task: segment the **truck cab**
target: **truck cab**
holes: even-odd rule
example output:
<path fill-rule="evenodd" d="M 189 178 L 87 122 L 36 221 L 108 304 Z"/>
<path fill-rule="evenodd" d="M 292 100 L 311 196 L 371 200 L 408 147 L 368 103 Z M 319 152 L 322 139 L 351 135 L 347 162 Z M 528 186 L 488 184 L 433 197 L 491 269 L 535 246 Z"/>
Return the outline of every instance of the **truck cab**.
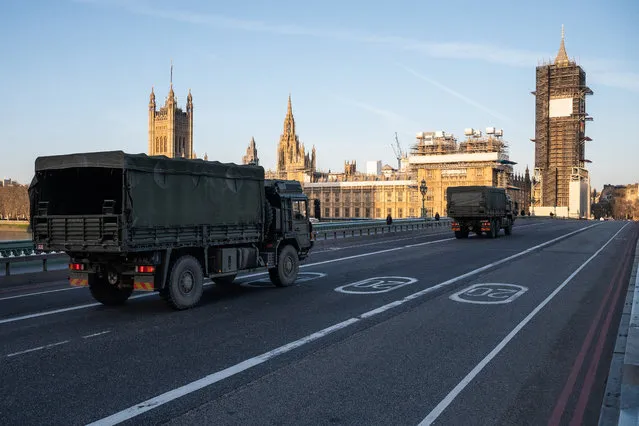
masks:
<path fill-rule="evenodd" d="M 271 206 L 273 218 L 269 228 L 269 236 L 277 241 L 278 245 L 284 243 L 293 245 L 298 252 L 300 261 L 306 258 L 313 245 L 312 232 L 312 225 L 309 218 L 310 209 L 308 197 L 303 192 L 301 184 L 297 181 L 283 180 L 265 180 L 267 202 Z"/>

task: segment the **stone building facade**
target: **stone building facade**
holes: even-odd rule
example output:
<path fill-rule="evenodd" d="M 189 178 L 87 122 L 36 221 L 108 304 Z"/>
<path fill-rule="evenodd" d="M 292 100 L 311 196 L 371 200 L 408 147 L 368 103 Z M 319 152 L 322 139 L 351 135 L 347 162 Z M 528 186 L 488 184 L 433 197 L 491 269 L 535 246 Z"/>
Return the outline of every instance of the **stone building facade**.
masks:
<path fill-rule="evenodd" d="M 503 131 L 488 127 L 486 136 L 473 129 L 467 129 L 467 138 L 459 143 L 454 136 L 445 132 L 420 132 L 411 154 L 404 158 L 400 170 L 386 164 L 377 175 L 358 171 L 356 161 L 344 161 L 344 172 L 325 173 L 317 170 L 315 147 L 310 156 L 305 152 L 296 131 L 290 96 L 284 123 L 284 130 L 279 141 L 277 151 L 277 169 L 266 171 L 266 178 L 294 179 L 301 182 L 305 192 L 311 201 L 311 215 L 322 219 L 351 218 L 384 218 L 389 214 L 394 218 L 421 217 L 423 203 L 427 216 L 446 215 L 446 190 L 449 186 L 472 185 L 482 185 L 504 187 L 517 204 L 518 211 L 529 212 L 531 196 L 531 178 L 528 168 L 523 176 L 513 173 L 514 162 L 509 160 L 508 145 L 503 138 Z M 244 164 L 251 158 L 258 159 L 254 140 L 252 140 L 243 159 Z M 427 190 L 423 197 L 419 187 L 422 180 L 426 182 Z"/>
<path fill-rule="evenodd" d="M 586 111 L 586 96 L 594 94 L 586 84 L 586 73 L 576 62 L 568 57 L 565 47 L 563 26 L 559 52 L 553 62 L 536 67 L 535 114 L 535 136 L 532 140 L 535 144 L 535 165 L 534 174 L 535 184 L 533 198 L 537 212 L 546 215 L 552 213 L 560 216 L 581 217 L 590 218 L 590 176 L 585 164 L 589 162 L 585 157 L 585 143 L 591 140 L 586 134 L 586 122 L 593 120 Z"/>
<path fill-rule="evenodd" d="M 314 146 L 310 155 L 305 150 L 304 144 L 300 142 L 299 137 L 296 131 L 296 126 L 292 108 L 291 96 L 289 95 L 288 99 L 287 112 L 284 120 L 283 131 L 278 142 L 277 155 L 277 165 L 275 171 L 267 171 L 267 177 L 284 179 L 297 180 L 301 182 L 307 181 L 316 173 L 316 151 Z"/>
<path fill-rule="evenodd" d="M 178 107 L 177 99 L 175 95 L 171 81 L 169 93 L 163 106 L 158 110 L 156 108 L 156 102 L 154 90 L 151 91 L 148 111 L 148 155 L 164 155 L 170 158 L 186 158 L 190 159 L 195 158 L 193 147 L 193 101 L 190 89 L 187 96 L 186 111 Z"/>
<path fill-rule="evenodd" d="M 259 160 L 255 141 L 253 137 L 252 137 L 248 147 L 245 154 L 242 159 L 242 164 L 246 165 L 250 164 L 255 165 L 259 165 Z"/>

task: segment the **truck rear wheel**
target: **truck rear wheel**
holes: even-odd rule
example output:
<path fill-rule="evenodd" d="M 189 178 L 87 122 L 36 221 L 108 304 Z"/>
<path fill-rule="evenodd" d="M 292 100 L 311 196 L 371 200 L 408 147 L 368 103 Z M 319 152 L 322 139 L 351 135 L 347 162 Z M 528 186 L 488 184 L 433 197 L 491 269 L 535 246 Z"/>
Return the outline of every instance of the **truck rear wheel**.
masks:
<path fill-rule="evenodd" d="M 190 308 L 196 305 L 199 301 L 203 292 L 203 273 L 200 263 L 193 257 L 189 255 L 184 255 L 177 260 L 172 268 L 167 286 L 164 290 L 166 295 L 166 299 L 169 304 L 176 309 L 181 310 Z"/>
<path fill-rule="evenodd" d="M 287 244 L 280 252 L 277 267 L 269 269 L 269 276 L 272 283 L 278 287 L 284 287 L 291 286 L 296 280 L 299 270 L 299 260 L 297 252 L 293 246 Z"/>
<path fill-rule="evenodd" d="M 107 277 L 97 277 L 97 276 L 89 280 L 89 286 L 91 294 L 96 301 L 108 306 L 115 306 L 124 304 L 131 295 L 133 291 L 133 287 L 126 287 L 120 288 L 115 285 L 110 284 L 106 278 Z"/>

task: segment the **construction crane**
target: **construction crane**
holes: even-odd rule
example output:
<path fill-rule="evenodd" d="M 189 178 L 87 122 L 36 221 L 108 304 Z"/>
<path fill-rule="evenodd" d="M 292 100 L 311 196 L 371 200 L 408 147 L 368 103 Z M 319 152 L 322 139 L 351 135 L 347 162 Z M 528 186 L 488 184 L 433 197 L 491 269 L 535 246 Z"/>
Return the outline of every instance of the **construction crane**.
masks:
<path fill-rule="evenodd" d="M 398 170 L 401 170 L 401 159 L 405 157 L 405 152 L 403 151 L 399 142 L 397 132 L 395 132 L 395 144 L 391 144 L 391 146 L 398 161 Z"/>

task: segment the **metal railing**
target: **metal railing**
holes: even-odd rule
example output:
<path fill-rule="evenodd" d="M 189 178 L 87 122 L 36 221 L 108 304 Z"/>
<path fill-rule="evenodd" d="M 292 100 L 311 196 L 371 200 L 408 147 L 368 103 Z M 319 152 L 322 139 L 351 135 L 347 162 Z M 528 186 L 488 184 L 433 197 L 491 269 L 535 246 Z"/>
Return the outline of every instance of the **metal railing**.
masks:
<path fill-rule="evenodd" d="M 375 220 L 363 222 L 351 223 L 313 224 L 313 230 L 316 238 L 322 236 L 325 240 L 331 236 L 335 238 L 341 237 L 345 238 L 349 236 L 353 237 L 373 235 L 395 232 L 411 231 L 423 229 L 433 229 L 440 228 L 449 230 L 452 220 L 448 218 L 440 218 L 439 221 L 427 219 L 401 219 L 393 220 L 392 225 L 387 225 L 385 220 Z"/>
<path fill-rule="evenodd" d="M 387 233 L 411 231 L 423 229 L 449 229 L 451 221 L 449 218 L 442 218 L 438 221 L 432 218 L 425 219 L 394 219 L 391 225 L 387 225 L 385 220 L 372 219 L 317 223 L 312 224 L 315 238 L 321 237 L 325 240 L 330 238 L 367 236 L 372 235 L 379 235 Z M 12 241 L 0 241 L 0 269 L 4 266 L 5 276 L 11 275 L 11 263 L 41 262 L 43 271 L 48 271 L 48 260 L 61 261 L 69 257 L 63 252 L 36 253 L 32 240 L 14 240 Z"/>
<path fill-rule="evenodd" d="M 14 240 L 12 241 L 0 241 L 0 268 L 4 269 L 5 276 L 11 275 L 11 265 L 17 263 L 34 263 L 39 262 L 42 267 L 42 271 L 48 271 L 48 262 L 55 260 L 63 260 L 68 257 L 65 253 L 52 251 L 53 252 L 36 253 L 34 245 L 31 240 Z"/>

